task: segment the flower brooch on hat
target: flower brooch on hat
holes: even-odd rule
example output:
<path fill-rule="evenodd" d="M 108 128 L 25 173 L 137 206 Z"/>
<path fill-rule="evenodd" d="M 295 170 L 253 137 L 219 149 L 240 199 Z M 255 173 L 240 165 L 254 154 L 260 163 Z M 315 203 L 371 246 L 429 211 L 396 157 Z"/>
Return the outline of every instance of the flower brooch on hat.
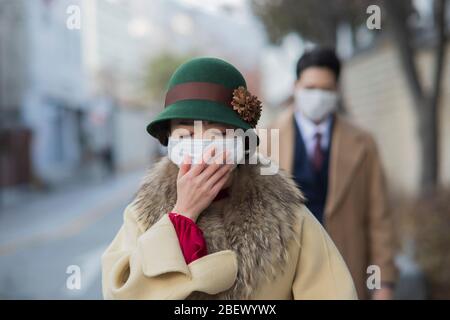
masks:
<path fill-rule="evenodd" d="M 245 87 L 240 86 L 233 91 L 233 95 L 231 103 L 232 107 L 239 115 L 242 119 L 254 128 L 260 118 L 262 109 L 260 100 L 256 96 L 251 94 Z"/>

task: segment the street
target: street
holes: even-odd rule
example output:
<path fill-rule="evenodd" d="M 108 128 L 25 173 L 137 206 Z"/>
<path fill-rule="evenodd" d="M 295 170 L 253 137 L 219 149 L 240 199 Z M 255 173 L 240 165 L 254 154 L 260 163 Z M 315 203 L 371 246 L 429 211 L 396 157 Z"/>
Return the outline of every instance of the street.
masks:
<path fill-rule="evenodd" d="M 111 241 L 121 225 L 123 210 L 132 198 L 138 187 L 143 172 L 139 171 L 120 175 L 100 182 L 83 184 L 74 188 L 55 192 L 30 201 L 26 201 L 2 211 L 0 218 L 0 299 L 101 299 L 101 270 L 100 259 L 101 255 Z M 65 283 L 71 274 L 66 273 L 68 267 L 74 265 L 80 267 L 80 289 L 69 289 Z"/>

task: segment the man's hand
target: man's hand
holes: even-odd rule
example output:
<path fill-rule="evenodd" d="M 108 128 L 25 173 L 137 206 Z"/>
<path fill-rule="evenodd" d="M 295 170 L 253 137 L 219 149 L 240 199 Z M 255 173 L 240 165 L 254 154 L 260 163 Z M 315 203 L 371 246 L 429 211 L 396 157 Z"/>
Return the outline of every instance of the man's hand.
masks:
<path fill-rule="evenodd" d="M 228 153 L 221 153 L 214 159 L 215 148 L 212 148 L 205 152 L 201 163 L 197 164 L 191 164 L 191 159 L 186 156 L 179 170 L 177 181 L 177 203 L 172 211 L 185 216 L 191 219 L 195 222 L 202 211 L 208 207 L 225 184 L 229 178 L 234 165 L 232 164 L 226 164 L 226 160 Z"/>
<path fill-rule="evenodd" d="M 379 289 L 374 290 L 372 296 L 372 300 L 392 300 L 393 298 L 393 291 L 391 288 L 387 287 L 382 287 Z"/>

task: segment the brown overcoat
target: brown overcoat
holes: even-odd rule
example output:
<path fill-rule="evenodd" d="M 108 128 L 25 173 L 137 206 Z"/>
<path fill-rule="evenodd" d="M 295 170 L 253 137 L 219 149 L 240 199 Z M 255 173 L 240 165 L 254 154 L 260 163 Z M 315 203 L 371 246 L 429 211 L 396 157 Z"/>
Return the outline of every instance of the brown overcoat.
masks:
<path fill-rule="evenodd" d="M 354 126 L 342 116 L 336 114 L 332 135 L 332 145 L 330 157 L 328 192 L 324 215 L 324 226 L 339 250 L 347 264 L 351 273 L 360 299 L 368 298 L 367 281 L 368 276 L 367 269 L 368 265 L 377 265 L 381 268 L 381 282 L 393 282 L 396 274 L 393 259 L 394 252 L 392 219 L 387 205 L 386 190 L 382 167 L 375 142 L 369 134 Z M 293 168 L 295 130 L 294 123 L 294 109 L 290 106 L 270 127 L 279 130 L 279 158 L 273 153 L 277 149 L 270 145 L 270 139 L 264 139 L 264 135 L 260 135 L 262 142 L 260 146 L 260 151 L 278 163 L 280 168 L 292 174 Z"/>

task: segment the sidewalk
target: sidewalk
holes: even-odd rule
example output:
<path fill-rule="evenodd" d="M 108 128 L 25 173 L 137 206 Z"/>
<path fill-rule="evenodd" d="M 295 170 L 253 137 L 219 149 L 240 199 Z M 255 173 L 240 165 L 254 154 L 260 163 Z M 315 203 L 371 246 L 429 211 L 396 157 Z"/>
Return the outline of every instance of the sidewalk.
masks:
<path fill-rule="evenodd" d="M 101 255 L 112 240 L 120 227 L 124 208 L 130 201 L 136 192 L 144 174 L 144 170 L 122 174 L 97 182 L 86 182 L 61 188 L 54 192 L 41 194 L 31 194 L 15 205 L 1 212 L 0 221 L 0 299 L 101 299 Z M 81 288 L 74 290 L 67 287 L 67 280 L 70 275 L 67 270 L 69 266 L 78 266 L 81 273 Z"/>
<path fill-rule="evenodd" d="M 42 242 L 57 237 L 69 236 L 75 234 L 88 225 L 110 211 L 119 204 L 131 198 L 136 191 L 145 170 L 140 170 L 122 174 L 97 182 L 78 183 L 74 186 L 64 187 L 53 192 L 35 193 L 25 196 L 23 201 L 18 203 L 11 207 L 3 208 L 0 217 L 0 256 L 7 254 L 21 247 Z"/>

